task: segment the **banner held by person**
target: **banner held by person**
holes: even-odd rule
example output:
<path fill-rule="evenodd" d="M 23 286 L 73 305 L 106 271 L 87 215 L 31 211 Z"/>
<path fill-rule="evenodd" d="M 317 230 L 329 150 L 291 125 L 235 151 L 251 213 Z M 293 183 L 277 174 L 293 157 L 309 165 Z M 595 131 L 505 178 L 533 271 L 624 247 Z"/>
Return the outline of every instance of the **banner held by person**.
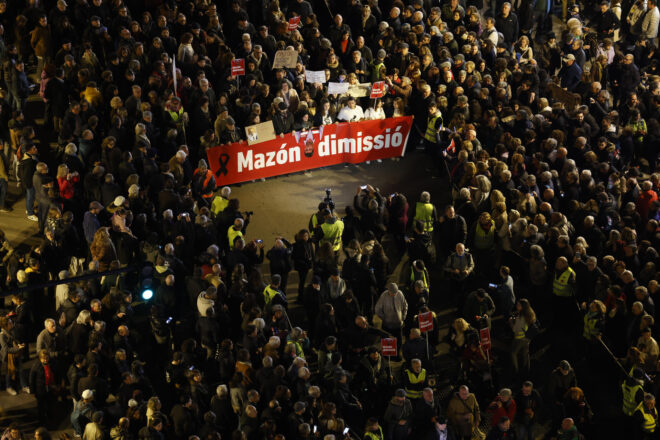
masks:
<path fill-rule="evenodd" d="M 413 117 L 404 117 L 326 125 L 313 130 L 312 137 L 307 130 L 297 135 L 293 132 L 253 145 L 241 142 L 211 148 L 206 152 L 210 167 L 219 183 L 225 185 L 309 170 L 344 163 L 356 163 L 404 156 Z"/>

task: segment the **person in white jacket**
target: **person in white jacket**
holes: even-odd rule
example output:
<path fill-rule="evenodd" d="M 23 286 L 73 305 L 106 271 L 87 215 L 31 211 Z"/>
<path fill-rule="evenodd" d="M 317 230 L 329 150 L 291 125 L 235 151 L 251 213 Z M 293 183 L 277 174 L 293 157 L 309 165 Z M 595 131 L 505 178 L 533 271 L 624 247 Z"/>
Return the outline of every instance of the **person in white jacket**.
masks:
<path fill-rule="evenodd" d="M 399 345 L 402 337 L 402 329 L 408 310 L 408 304 L 403 294 L 395 283 L 389 283 L 386 287 L 386 291 L 382 293 L 375 306 L 375 313 L 382 321 L 382 328 L 397 338 Z"/>

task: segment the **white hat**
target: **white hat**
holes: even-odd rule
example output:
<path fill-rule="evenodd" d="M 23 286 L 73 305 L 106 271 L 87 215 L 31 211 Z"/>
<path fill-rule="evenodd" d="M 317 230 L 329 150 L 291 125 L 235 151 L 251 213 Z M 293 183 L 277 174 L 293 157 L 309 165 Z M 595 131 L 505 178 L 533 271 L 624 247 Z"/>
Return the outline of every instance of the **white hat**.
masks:
<path fill-rule="evenodd" d="M 113 204 L 113 205 L 118 207 L 123 205 L 125 201 L 125 198 L 122 196 L 118 196 L 114 199 Z"/>
<path fill-rule="evenodd" d="M 93 398 L 94 397 L 94 393 L 92 390 L 88 389 L 86 390 L 84 390 L 82 394 L 82 399 L 84 400 L 88 400 Z"/>

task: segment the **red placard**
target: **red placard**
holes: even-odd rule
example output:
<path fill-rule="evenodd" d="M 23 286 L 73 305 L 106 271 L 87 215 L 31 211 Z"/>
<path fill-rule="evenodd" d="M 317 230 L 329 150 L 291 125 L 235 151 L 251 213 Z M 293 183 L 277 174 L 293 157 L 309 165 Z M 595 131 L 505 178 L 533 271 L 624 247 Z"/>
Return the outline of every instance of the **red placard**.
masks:
<path fill-rule="evenodd" d="M 288 22 L 288 31 L 293 31 L 297 29 L 299 25 L 301 17 L 300 16 L 296 16 L 291 18 L 290 18 Z"/>
<path fill-rule="evenodd" d="M 232 76 L 244 76 L 245 74 L 245 59 L 241 58 L 242 59 L 233 59 L 231 63 L 231 68 Z"/>
<path fill-rule="evenodd" d="M 480 335 L 480 343 L 483 350 L 489 352 L 491 348 L 490 328 L 486 327 L 486 328 L 481 329 L 479 333 Z"/>
<path fill-rule="evenodd" d="M 274 139 L 249 146 L 244 142 L 240 142 L 211 148 L 206 152 L 210 167 L 220 185 L 227 185 L 345 163 L 356 163 L 403 156 L 412 124 L 412 116 L 326 125 L 312 131 L 312 139 L 307 131 L 297 135 L 293 132 Z"/>
<path fill-rule="evenodd" d="M 374 82 L 372 85 L 370 97 L 372 99 L 381 98 L 384 94 L 385 89 L 385 85 L 384 81 L 377 81 L 379 82 Z"/>
<path fill-rule="evenodd" d="M 397 356 L 398 353 L 397 348 L 397 338 L 382 338 L 381 340 L 382 356 Z"/>
<path fill-rule="evenodd" d="M 419 328 L 422 333 L 427 332 L 433 330 L 433 313 L 431 312 L 427 312 L 423 313 L 420 313 L 418 316 L 419 324 Z"/>

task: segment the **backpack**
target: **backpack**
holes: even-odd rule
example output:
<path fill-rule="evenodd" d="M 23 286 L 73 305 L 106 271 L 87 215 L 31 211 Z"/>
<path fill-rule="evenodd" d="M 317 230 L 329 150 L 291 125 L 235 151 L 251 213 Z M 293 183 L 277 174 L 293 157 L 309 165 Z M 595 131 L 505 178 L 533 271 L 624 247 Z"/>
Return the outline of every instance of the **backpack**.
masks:
<path fill-rule="evenodd" d="M 538 320 L 538 318 L 533 324 L 528 326 L 528 328 L 525 333 L 525 337 L 531 341 L 532 340 L 539 334 L 540 334 L 541 330 L 542 330 Z"/>

